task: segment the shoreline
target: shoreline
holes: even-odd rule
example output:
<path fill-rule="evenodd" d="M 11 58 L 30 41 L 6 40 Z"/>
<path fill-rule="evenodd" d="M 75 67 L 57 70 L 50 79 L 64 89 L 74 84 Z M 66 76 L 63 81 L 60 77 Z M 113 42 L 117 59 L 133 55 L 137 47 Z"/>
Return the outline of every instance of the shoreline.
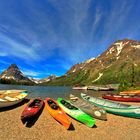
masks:
<path fill-rule="evenodd" d="M 70 119 L 72 122 L 74 126 L 75 130 L 67 130 L 60 124 L 55 120 L 50 115 L 46 109 L 44 106 L 44 108 L 41 115 L 39 117 L 32 127 L 25 127 L 22 123 L 20 119 L 20 116 L 27 102 L 26 103 L 10 110 L 4 110 L 0 112 L 0 138 L 3 140 L 20 140 L 18 139 L 26 140 L 30 139 L 31 140 L 51 140 L 55 139 L 62 140 L 88 140 L 92 139 L 99 140 L 115 140 L 126 140 L 133 139 L 138 140 L 140 136 L 140 129 L 139 125 L 140 123 L 140 119 L 129 118 L 115 115 L 107 113 L 107 121 L 96 120 L 96 128 L 89 128 L 83 124 L 71 118 Z M 136 105 L 140 105 L 140 103 L 131 103 Z"/>

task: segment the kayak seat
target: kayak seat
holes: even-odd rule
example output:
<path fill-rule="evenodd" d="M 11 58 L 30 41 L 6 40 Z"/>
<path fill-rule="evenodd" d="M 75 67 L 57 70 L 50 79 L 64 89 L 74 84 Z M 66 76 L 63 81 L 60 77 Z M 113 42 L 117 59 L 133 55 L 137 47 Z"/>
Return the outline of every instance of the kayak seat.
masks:
<path fill-rule="evenodd" d="M 40 106 L 40 100 L 34 100 L 30 105 L 29 103 L 29 107 L 36 107 Z"/>
<path fill-rule="evenodd" d="M 67 101 L 61 100 L 61 103 L 64 105 L 66 102 Z"/>
<path fill-rule="evenodd" d="M 40 105 L 39 101 L 38 103 L 37 101 L 35 104 L 35 107 L 39 107 Z"/>
<path fill-rule="evenodd" d="M 78 109 L 70 104 L 67 104 L 66 107 L 70 109 L 76 110 Z"/>
<path fill-rule="evenodd" d="M 51 104 L 54 102 L 52 100 L 48 100 L 48 103 Z"/>
<path fill-rule="evenodd" d="M 53 102 L 49 104 L 52 109 L 56 110 L 60 107 L 55 103 Z M 50 101 L 51 101 L 51 100 L 50 99 Z"/>
<path fill-rule="evenodd" d="M 73 109 L 73 106 L 70 105 L 66 107 L 70 108 L 68 109 Z"/>
<path fill-rule="evenodd" d="M 59 107 L 55 104 L 51 104 L 53 105 L 50 105 L 52 109 L 57 110 Z"/>

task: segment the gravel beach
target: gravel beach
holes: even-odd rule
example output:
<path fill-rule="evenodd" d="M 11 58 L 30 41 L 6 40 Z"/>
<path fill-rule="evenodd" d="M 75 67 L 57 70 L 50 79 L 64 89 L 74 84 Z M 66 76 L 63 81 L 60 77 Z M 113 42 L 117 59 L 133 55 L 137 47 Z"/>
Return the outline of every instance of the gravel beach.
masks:
<path fill-rule="evenodd" d="M 10 110 L 1 110 L 0 113 L 0 140 L 92 140 L 90 139 L 99 140 L 139 140 L 140 138 L 140 119 L 136 119 L 123 117 L 110 114 L 107 114 L 108 121 L 104 121 L 96 120 L 96 128 L 89 128 L 86 126 L 70 118 L 74 126 L 75 130 L 68 131 L 60 124 L 53 119 L 47 111 L 45 107 L 44 108 L 41 114 L 38 119 L 34 124 L 32 127 L 25 127 L 22 123 L 20 119 L 20 116 L 23 110 L 26 105 L 26 103 L 22 105 L 17 107 Z M 136 105 L 140 105 L 140 103 L 135 103 Z"/>

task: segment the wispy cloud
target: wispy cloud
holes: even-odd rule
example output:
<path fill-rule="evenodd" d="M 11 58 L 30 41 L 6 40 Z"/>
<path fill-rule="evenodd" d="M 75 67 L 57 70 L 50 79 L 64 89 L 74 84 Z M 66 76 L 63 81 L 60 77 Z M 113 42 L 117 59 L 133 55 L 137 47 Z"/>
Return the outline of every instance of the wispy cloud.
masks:
<path fill-rule="evenodd" d="M 130 13 L 133 6 L 133 3 L 130 4 L 128 1 L 122 1 L 122 3 L 121 4 L 116 2 L 111 4 L 113 5 L 112 6 L 110 11 L 109 12 L 108 17 L 105 23 L 104 28 L 105 39 L 114 37 L 114 38 L 119 36 L 124 33 L 129 29 L 127 28 L 129 25 L 130 24 L 126 23 L 128 18 L 131 18 L 129 17 L 129 13 Z"/>
<path fill-rule="evenodd" d="M 76 63 L 81 62 L 91 57 L 95 57 L 101 53 L 107 48 L 109 44 L 118 39 L 121 39 L 125 37 L 131 37 L 138 38 L 139 33 L 138 32 L 140 21 L 138 15 L 136 15 L 140 6 L 140 3 L 134 0 L 122 1 L 121 0 L 115 1 L 110 0 L 106 1 L 82 0 L 68 0 L 70 1 L 62 0 L 47 0 L 41 1 L 27 0 L 19 3 L 18 0 L 14 0 L 14 2 L 1 2 L 0 9 L 0 58 L 7 57 L 14 61 L 16 64 L 18 59 L 24 63 L 30 65 L 36 69 L 40 67 L 46 73 L 52 72 L 61 73 L 69 69 L 69 67 Z M 29 74 L 30 73 L 35 76 L 40 73 L 25 71 Z M 55 70 L 59 67 L 59 70 Z"/>
<path fill-rule="evenodd" d="M 35 77 L 39 77 L 42 73 L 29 70 L 24 70 L 22 71 L 26 76 Z"/>
<path fill-rule="evenodd" d="M 24 59 L 25 60 L 30 60 L 28 61 L 33 60 L 40 59 L 40 57 L 37 53 L 36 50 L 35 50 L 29 46 L 27 46 L 19 42 L 14 40 L 15 39 L 12 39 L 5 35 L 1 33 L 0 34 L 0 39 L 3 44 L 4 45 L 0 46 L 0 48 L 2 52 L 1 54 L 0 52 L 0 56 L 9 56 L 9 55 Z"/>
<path fill-rule="evenodd" d="M 0 62 L 1 64 L 10 65 L 10 62 L 4 61 L 5 60 L 0 60 Z"/>

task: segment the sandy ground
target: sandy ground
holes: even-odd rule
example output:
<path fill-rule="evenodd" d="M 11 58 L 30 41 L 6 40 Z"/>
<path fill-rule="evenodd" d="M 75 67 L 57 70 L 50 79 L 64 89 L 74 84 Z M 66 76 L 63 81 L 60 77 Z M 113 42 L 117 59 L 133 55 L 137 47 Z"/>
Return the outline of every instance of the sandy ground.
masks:
<path fill-rule="evenodd" d="M 104 121 L 96 120 L 96 123 L 97 127 L 95 128 L 89 128 L 86 126 L 70 118 L 74 126 L 75 130 L 68 131 L 61 125 L 52 118 L 45 108 L 44 109 L 42 113 L 39 117 L 38 119 L 32 127 L 25 127 L 20 120 L 20 116 L 26 104 L 19 106 L 10 110 L 0 110 L 0 140 L 52 140 L 102 140 L 139 140 L 140 138 L 140 119 L 136 119 L 123 117 L 110 114 L 107 114 L 108 120 L 109 121 Z M 140 105 L 140 103 L 137 103 L 137 105 Z"/>

